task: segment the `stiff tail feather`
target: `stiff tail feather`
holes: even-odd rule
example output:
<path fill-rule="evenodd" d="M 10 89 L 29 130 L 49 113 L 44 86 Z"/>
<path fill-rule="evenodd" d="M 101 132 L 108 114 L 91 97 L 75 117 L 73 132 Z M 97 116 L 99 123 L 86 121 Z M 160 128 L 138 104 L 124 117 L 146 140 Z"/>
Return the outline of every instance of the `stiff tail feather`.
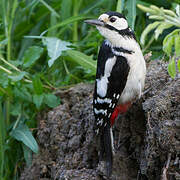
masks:
<path fill-rule="evenodd" d="M 107 176 L 110 177 L 112 173 L 113 158 L 112 149 L 111 135 L 110 128 L 110 123 L 109 125 L 107 124 L 103 129 L 101 134 L 100 145 L 100 160 L 105 160 L 106 164 L 106 166 Z"/>

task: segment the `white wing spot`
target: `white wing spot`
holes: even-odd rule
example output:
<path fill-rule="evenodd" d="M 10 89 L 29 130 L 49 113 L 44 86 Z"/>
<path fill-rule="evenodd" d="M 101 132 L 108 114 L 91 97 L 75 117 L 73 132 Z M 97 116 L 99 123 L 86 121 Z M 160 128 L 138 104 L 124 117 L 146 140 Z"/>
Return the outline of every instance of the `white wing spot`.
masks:
<path fill-rule="evenodd" d="M 112 113 L 109 113 L 108 118 L 110 118 L 111 114 Z"/>
<path fill-rule="evenodd" d="M 99 129 L 95 130 L 95 133 L 98 134 L 99 133 Z"/>
<path fill-rule="evenodd" d="M 105 117 L 107 114 L 107 108 L 104 112 Z"/>
<path fill-rule="evenodd" d="M 113 95 L 114 99 L 116 96 L 115 92 Z"/>
<path fill-rule="evenodd" d="M 106 127 L 107 123 L 106 124 L 105 122 L 104 127 Z"/>
<path fill-rule="evenodd" d="M 115 106 L 115 102 L 112 107 L 113 109 Z"/>
<path fill-rule="evenodd" d="M 116 98 L 119 99 L 120 95 L 118 94 Z"/>
<path fill-rule="evenodd" d="M 103 119 L 99 120 L 99 118 L 96 120 L 98 120 L 96 124 L 99 125 L 101 125 L 101 127 L 103 123 Z"/>
<path fill-rule="evenodd" d="M 112 105 L 112 103 L 110 103 L 109 106 L 110 108 Z"/>
<path fill-rule="evenodd" d="M 103 109 L 97 110 L 95 107 L 94 110 L 95 114 L 99 114 L 100 113 L 104 114 L 104 110 Z"/>
<path fill-rule="evenodd" d="M 112 100 L 108 98 L 102 99 L 98 97 L 97 98 L 97 102 L 101 104 L 106 103 L 111 103 Z"/>

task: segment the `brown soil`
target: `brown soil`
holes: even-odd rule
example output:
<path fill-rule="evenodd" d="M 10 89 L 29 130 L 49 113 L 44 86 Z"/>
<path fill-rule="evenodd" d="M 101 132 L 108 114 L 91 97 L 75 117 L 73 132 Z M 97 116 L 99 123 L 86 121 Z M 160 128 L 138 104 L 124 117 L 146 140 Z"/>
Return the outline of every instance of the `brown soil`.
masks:
<path fill-rule="evenodd" d="M 146 84 L 145 93 L 141 99 L 135 103 L 125 115 L 119 117 L 113 129 L 115 144 L 115 150 L 112 180 L 180 180 L 180 78 L 172 80 L 167 73 L 167 69 L 166 64 L 159 62 L 153 62 L 148 65 L 148 72 L 146 80 Z M 21 180 L 49 180 L 53 179 L 62 180 L 100 180 L 107 179 L 104 173 L 104 164 L 98 162 L 98 141 L 93 132 L 93 128 L 94 118 L 92 110 L 93 85 L 89 84 L 81 84 L 64 91 L 56 92 L 61 98 L 62 104 L 46 113 L 39 114 L 39 123 L 37 135 L 37 139 L 40 149 L 39 154 L 34 156 L 31 167 L 25 167 L 21 175 Z"/>

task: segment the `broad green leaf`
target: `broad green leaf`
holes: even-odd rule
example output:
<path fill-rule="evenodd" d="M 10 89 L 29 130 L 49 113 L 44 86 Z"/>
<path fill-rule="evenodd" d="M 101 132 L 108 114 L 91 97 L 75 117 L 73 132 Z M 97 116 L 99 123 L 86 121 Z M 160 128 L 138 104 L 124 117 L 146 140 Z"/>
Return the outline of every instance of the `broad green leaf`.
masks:
<path fill-rule="evenodd" d="M 38 46 L 32 46 L 28 48 L 25 52 L 22 61 L 23 59 L 23 64 L 24 62 L 23 66 L 27 68 L 28 67 L 32 66 L 36 61 L 37 60 L 38 60 L 41 55 L 43 51 L 43 48 L 42 48 Z"/>
<path fill-rule="evenodd" d="M 61 7 L 61 11 L 60 9 L 61 15 L 61 20 L 64 20 L 70 17 L 72 12 L 72 7 L 73 1 L 71 0 L 62 0 Z"/>
<path fill-rule="evenodd" d="M 140 39 L 141 44 L 144 45 L 145 44 L 145 40 L 148 33 L 152 30 L 156 28 L 161 22 L 157 21 L 155 22 L 150 24 L 146 27 L 141 36 Z"/>
<path fill-rule="evenodd" d="M 15 82 L 18 81 L 22 80 L 23 78 L 27 73 L 23 71 L 22 72 L 18 72 L 14 73 L 13 74 L 8 76 L 11 80 Z"/>
<path fill-rule="evenodd" d="M 53 108 L 59 105 L 60 103 L 60 101 L 58 97 L 57 97 L 53 94 L 46 94 L 44 95 L 44 99 L 45 105 L 46 103 L 49 107 Z"/>
<path fill-rule="evenodd" d="M 155 33 L 155 39 L 157 40 L 160 34 L 162 34 L 162 33 L 164 30 L 169 28 L 173 26 L 174 25 L 164 22 L 160 23 L 162 24 L 158 24 L 160 25 L 156 28 Z"/>
<path fill-rule="evenodd" d="M 180 59 L 178 59 L 177 64 L 177 66 L 180 73 Z"/>
<path fill-rule="evenodd" d="M 11 104 L 11 109 L 10 114 L 15 115 L 13 116 L 17 116 L 21 113 L 22 109 L 22 104 L 19 102 L 14 103 L 16 104 Z"/>
<path fill-rule="evenodd" d="M 38 146 L 36 141 L 32 135 L 32 134 L 28 127 L 24 124 L 20 124 L 18 127 L 11 131 L 10 135 L 14 138 L 19 141 L 21 141 L 34 152 L 37 153 L 38 151 Z"/>
<path fill-rule="evenodd" d="M 61 56 L 62 52 L 63 51 L 71 49 L 72 48 L 66 47 L 71 45 L 71 43 L 64 41 L 61 40 L 55 37 L 46 37 L 48 38 L 43 38 L 43 43 L 46 47 L 47 45 L 48 54 L 51 59 L 48 62 L 49 67 L 51 67 L 54 63 L 55 60 L 60 56 Z"/>
<path fill-rule="evenodd" d="M 0 75 L 1 79 L 0 77 L 0 83 L 1 87 L 5 88 L 9 87 L 8 86 L 9 79 L 8 79 L 6 74 L 2 72 L 2 74 L 0 71 Z"/>
<path fill-rule="evenodd" d="M 163 51 L 168 54 L 166 55 L 169 55 L 169 57 L 172 51 L 172 47 L 174 43 L 174 37 L 172 34 L 171 36 L 167 36 L 169 37 L 167 38 L 166 39 L 167 35 L 163 41 Z"/>
<path fill-rule="evenodd" d="M 136 0 L 127 0 L 126 4 L 126 8 L 128 11 L 127 18 L 129 26 L 134 30 L 135 21 L 136 17 Z"/>
<path fill-rule="evenodd" d="M 39 109 L 43 101 L 44 97 L 44 95 L 43 94 L 39 94 L 38 96 L 38 94 L 34 94 L 33 97 L 33 102 L 36 106 L 38 110 Z"/>
<path fill-rule="evenodd" d="M 174 79 L 176 75 L 176 67 L 175 60 L 173 59 L 171 60 L 170 61 L 168 65 L 168 72 L 170 76 Z"/>
<path fill-rule="evenodd" d="M 26 87 L 15 87 L 14 90 L 14 96 L 20 99 L 21 100 L 29 102 L 32 102 L 32 96 L 29 92 Z"/>
<path fill-rule="evenodd" d="M 180 56 L 180 33 L 178 33 L 175 38 L 175 50 L 176 56 Z"/>
<path fill-rule="evenodd" d="M 29 149 L 26 145 L 22 144 L 23 148 L 24 156 L 26 163 L 27 166 L 29 167 L 32 163 L 32 150 L 31 152 L 30 147 Z"/>
<path fill-rule="evenodd" d="M 93 60 L 90 56 L 85 55 L 85 54 L 75 50 L 69 50 L 67 51 L 66 52 L 66 53 L 70 59 L 74 61 L 80 65 L 84 68 L 88 70 L 91 70 L 94 75 L 96 72 L 96 64 L 97 62 Z"/>
<path fill-rule="evenodd" d="M 41 81 L 39 76 L 37 74 L 33 80 L 33 84 L 34 92 L 39 95 L 40 94 L 44 93 L 43 92 L 43 85 Z"/>

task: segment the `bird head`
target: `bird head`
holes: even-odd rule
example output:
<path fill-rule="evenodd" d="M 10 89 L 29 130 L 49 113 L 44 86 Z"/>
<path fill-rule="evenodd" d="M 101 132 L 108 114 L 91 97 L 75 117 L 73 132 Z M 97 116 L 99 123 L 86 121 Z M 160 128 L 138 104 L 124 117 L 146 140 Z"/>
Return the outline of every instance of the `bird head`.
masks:
<path fill-rule="evenodd" d="M 101 15 L 100 15 L 98 19 L 87 20 L 84 22 L 91 25 L 95 25 L 97 29 L 98 29 L 102 36 L 103 36 L 109 40 L 112 44 L 114 44 L 113 42 L 118 40 L 119 38 L 117 37 L 130 38 L 135 38 L 133 31 L 128 27 L 128 23 L 126 19 L 121 13 L 115 12 L 107 12 Z"/>

